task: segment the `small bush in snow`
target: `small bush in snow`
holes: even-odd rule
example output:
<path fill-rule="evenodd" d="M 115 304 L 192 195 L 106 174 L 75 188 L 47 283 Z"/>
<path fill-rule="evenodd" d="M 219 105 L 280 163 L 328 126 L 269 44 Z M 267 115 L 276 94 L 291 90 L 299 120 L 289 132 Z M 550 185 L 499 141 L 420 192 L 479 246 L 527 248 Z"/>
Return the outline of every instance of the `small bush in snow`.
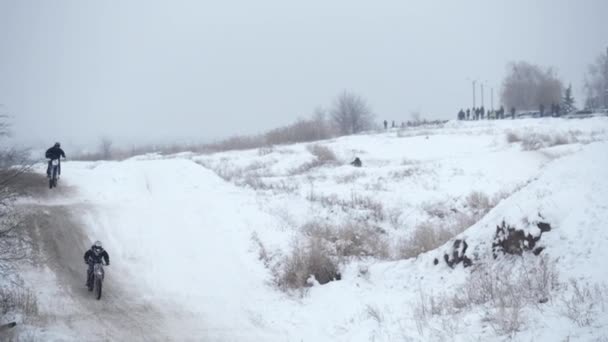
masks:
<path fill-rule="evenodd" d="M 515 264 L 477 263 L 472 266 L 471 271 L 464 284 L 456 288 L 451 295 L 428 295 L 421 290 L 420 300 L 414 311 L 423 319 L 417 325 L 421 331 L 427 325 L 427 321 L 434 316 L 448 316 L 455 315 L 465 310 L 470 311 L 475 307 L 481 308 L 485 314 L 483 320 L 489 324 L 497 333 L 510 335 L 522 329 L 525 321 L 524 312 L 527 306 L 537 307 L 549 301 L 554 291 L 560 286 L 554 262 L 545 256 L 539 258 L 521 258 L 521 264 Z"/>
<path fill-rule="evenodd" d="M 319 202 L 324 208 L 340 208 L 344 213 L 356 214 L 360 220 L 366 221 L 371 219 L 377 222 L 382 222 L 385 218 L 385 211 L 381 202 L 377 201 L 370 197 L 359 195 L 353 192 L 349 200 L 341 199 L 336 195 L 334 194 L 327 196 L 317 196 L 312 193 L 306 198 L 311 201 Z"/>
<path fill-rule="evenodd" d="M 349 174 L 335 176 L 334 179 L 337 184 L 346 184 L 354 182 L 357 179 L 365 176 L 365 172 L 355 171 L 354 172 L 348 173 Z"/>
<path fill-rule="evenodd" d="M 334 162 L 338 161 L 333 151 L 329 148 L 321 145 L 316 144 L 314 145 L 309 145 L 307 148 L 310 153 L 317 158 L 318 161 L 323 164 L 330 162 Z"/>
<path fill-rule="evenodd" d="M 575 134 L 555 133 L 551 135 L 549 134 L 533 133 L 529 133 L 521 137 L 522 146 L 523 150 L 532 151 L 547 147 L 552 147 L 552 146 L 568 144 L 578 142 L 578 138 Z"/>
<path fill-rule="evenodd" d="M 270 145 L 272 146 L 265 146 L 258 148 L 258 156 L 264 156 L 273 153 L 275 149 L 274 150 L 274 146 Z"/>
<path fill-rule="evenodd" d="M 334 153 L 328 147 L 316 144 L 314 145 L 310 145 L 307 147 L 308 151 L 316 158 L 313 161 L 305 163 L 294 169 L 289 172 L 293 175 L 301 174 L 309 171 L 314 168 L 328 164 L 337 162 L 337 159 Z"/>
<path fill-rule="evenodd" d="M 351 257 L 373 257 L 384 258 L 388 257 L 388 244 L 384 232 L 376 228 L 360 223 L 347 223 L 341 226 L 335 226 L 327 225 L 316 222 L 309 222 L 302 227 L 302 231 L 309 237 L 313 239 L 320 239 L 328 242 L 332 249 L 332 254 L 340 259 Z"/>
<path fill-rule="evenodd" d="M 522 142 L 520 141 L 522 141 L 519 135 L 513 132 L 508 132 L 506 136 L 506 139 L 508 143 Z"/>
<path fill-rule="evenodd" d="M 494 205 L 490 200 L 486 194 L 480 192 L 474 191 L 469 194 L 466 198 L 466 203 L 467 207 L 471 209 L 474 214 L 480 215 L 484 215 L 492 209 Z"/>
<path fill-rule="evenodd" d="M 361 223 L 350 223 L 339 226 L 328 225 L 318 222 L 310 222 L 301 227 L 302 234 L 296 241 L 295 246 L 289 256 L 285 257 L 276 275 L 276 282 L 280 288 L 285 290 L 302 288 L 311 286 L 311 275 L 319 284 L 324 284 L 330 281 L 340 279 L 338 264 L 352 258 L 370 257 L 383 258 L 388 258 L 388 244 L 384 231 Z"/>
<path fill-rule="evenodd" d="M 388 176 L 394 180 L 401 180 L 405 178 L 407 178 L 419 173 L 420 169 L 417 167 L 410 167 L 412 166 L 396 171 L 391 171 Z"/>
<path fill-rule="evenodd" d="M 366 312 L 368 316 L 369 317 L 376 321 L 378 324 L 382 324 L 384 320 L 384 316 L 381 310 L 376 306 L 368 304 L 366 307 Z"/>
<path fill-rule="evenodd" d="M 416 257 L 421 254 L 438 248 L 455 235 L 448 230 L 442 227 L 436 227 L 427 223 L 424 223 L 417 226 L 410 237 L 409 237 L 400 241 L 398 248 L 398 257 L 404 259 Z"/>
<path fill-rule="evenodd" d="M 0 318 L 9 313 L 19 313 L 28 316 L 32 316 L 38 314 L 38 308 L 36 296 L 32 291 L 19 288 L 12 288 L 0 287 Z"/>
<path fill-rule="evenodd" d="M 312 286 L 311 275 L 319 284 L 324 284 L 334 280 L 340 280 L 340 275 L 337 261 L 330 256 L 330 250 L 326 242 L 318 238 L 310 238 L 303 242 L 298 242 L 292 251 L 290 255 L 285 258 L 282 269 L 278 275 L 277 284 L 282 290 L 299 289 Z"/>
<path fill-rule="evenodd" d="M 568 286 L 568 294 L 562 298 L 565 308 L 561 314 L 573 321 L 580 327 L 590 326 L 600 314 L 605 314 L 608 307 L 608 287 L 605 285 L 601 286 L 597 284 L 594 286 L 587 284 L 580 284 L 576 279 L 570 279 Z"/>

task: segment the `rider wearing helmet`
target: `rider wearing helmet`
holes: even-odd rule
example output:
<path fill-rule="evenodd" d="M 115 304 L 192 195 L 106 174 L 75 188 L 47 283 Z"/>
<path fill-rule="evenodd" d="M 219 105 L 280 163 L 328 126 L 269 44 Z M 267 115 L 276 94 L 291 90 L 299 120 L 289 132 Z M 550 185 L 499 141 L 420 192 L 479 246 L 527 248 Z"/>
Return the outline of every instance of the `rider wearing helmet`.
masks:
<path fill-rule="evenodd" d="M 105 260 L 105 264 L 109 266 L 109 256 L 107 252 L 103 249 L 100 241 L 96 241 L 91 247 L 90 249 L 86 251 L 84 255 L 84 259 L 85 263 L 89 265 L 87 272 L 87 281 L 86 285 L 91 292 L 93 289 L 93 283 L 92 278 L 93 268 L 94 264 L 98 263 L 102 263 L 103 260 Z"/>
<path fill-rule="evenodd" d="M 55 160 L 60 160 L 61 157 L 66 158 L 64 151 L 61 149 L 60 144 L 59 142 L 56 142 L 53 147 L 50 148 L 46 151 L 45 156 L 48 160 L 49 159 L 48 163 L 47 172 L 47 177 L 50 178 L 51 176 L 52 161 Z M 59 163 L 57 172 L 59 176 L 61 173 L 61 164 Z"/>

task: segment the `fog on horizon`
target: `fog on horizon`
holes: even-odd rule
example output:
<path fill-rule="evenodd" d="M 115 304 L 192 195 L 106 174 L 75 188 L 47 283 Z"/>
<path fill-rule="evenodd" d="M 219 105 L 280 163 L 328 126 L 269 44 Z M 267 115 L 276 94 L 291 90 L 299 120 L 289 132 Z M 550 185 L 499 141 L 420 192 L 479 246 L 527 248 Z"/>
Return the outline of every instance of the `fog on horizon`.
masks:
<path fill-rule="evenodd" d="M 584 104 L 583 77 L 588 65 L 608 47 L 608 1 L 594 0 L 575 2 L 559 0 L 493 2 L 485 1 L 446 2 L 313 0 L 295 3 L 275 0 L 206 2 L 192 1 L 30 1 L 0 0 L 0 112 L 12 116 L 14 141 L 43 147 L 59 140 L 66 146 L 90 146 L 106 136 L 121 144 L 208 141 L 237 134 L 259 133 L 310 115 L 317 106 L 329 107 L 334 97 L 346 88 L 366 98 L 379 120 L 407 121 L 414 110 L 426 118 L 454 119 L 458 110 L 472 105 L 471 78 L 485 83 L 485 107 L 490 107 L 490 88 L 494 88 L 494 106 L 499 106 L 499 89 L 508 62 L 521 60 L 555 69 L 566 86 L 571 83 L 578 106 Z"/>

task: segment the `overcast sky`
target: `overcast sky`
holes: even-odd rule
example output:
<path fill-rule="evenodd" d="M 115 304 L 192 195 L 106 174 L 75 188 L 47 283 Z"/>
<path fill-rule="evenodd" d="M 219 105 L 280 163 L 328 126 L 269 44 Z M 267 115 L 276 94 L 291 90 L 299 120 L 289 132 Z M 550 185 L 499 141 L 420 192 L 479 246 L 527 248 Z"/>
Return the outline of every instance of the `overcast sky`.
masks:
<path fill-rule="evenodd" d="M 572 82 L 578 104 L 582 103 L 582 78 L 587 65 L 608 47 L 608 1 L 525 0 L 507 1 L 360 1 L 353 0 L 257 1 L 44 1 L 0 0 L 0 97 L 1 111 L 13 116 L 15 138 L 21 142 L 50 144 L 57 140 L 73 146 L 97 142 L 102 135 L 121 143 L 184 140 L 206 141 L 235 134 L 256 133 L 285 124 L 310 114 L 317 105 L 329 106 L 338 92 L 347 88 L 365 97 L 380 120 L 408 120 L 412 111 L 420 111 L 426 118 L 454 118 L 458 109 L 472 105 L 471 77 L 487 81 L 485 103 L 490 106 L 490 86 L 495 86 L 495 105 L 507 62 L 519 60 L 556 68 L 566 84 Z"/>

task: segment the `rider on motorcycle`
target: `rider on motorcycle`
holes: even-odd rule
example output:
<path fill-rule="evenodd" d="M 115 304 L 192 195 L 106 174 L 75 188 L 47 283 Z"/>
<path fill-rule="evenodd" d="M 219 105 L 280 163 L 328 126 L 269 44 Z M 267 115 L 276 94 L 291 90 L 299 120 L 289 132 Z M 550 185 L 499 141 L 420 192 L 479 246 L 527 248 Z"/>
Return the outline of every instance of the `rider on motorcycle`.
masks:
<path fill-rule="evenodd" d="M 90 291 L 94 290 L 93 289 L 93 281 L 92 276 L 94 264 L 98 263 L 102 263 L 102 259 L 105 260 L 105 264 L 109 266 L 109 256 L 107 252 L 103 249 L 100 241 L 96 241 L 91 247 L 90 249 L 86 251 L 84 255 L 84 259 L 85 263 L 89 265 L 87 272 L 87 280 L 86 285 Z"/>
<path fill-rule="evenodd" d="M 47 176 L 49 178 L 51 177 L 52 163 L 53 160 L 60 160 L 61 157 L 66 158 L 64 151 L 60 148 L 60 143 L 56 142 L 53 147 L 50 148 L 46 151 L 45 156 L 48 159 Z M 60 175 L 61 171 L 61 165 L 59 162 L 57 173 L 57 175 Z"/>

